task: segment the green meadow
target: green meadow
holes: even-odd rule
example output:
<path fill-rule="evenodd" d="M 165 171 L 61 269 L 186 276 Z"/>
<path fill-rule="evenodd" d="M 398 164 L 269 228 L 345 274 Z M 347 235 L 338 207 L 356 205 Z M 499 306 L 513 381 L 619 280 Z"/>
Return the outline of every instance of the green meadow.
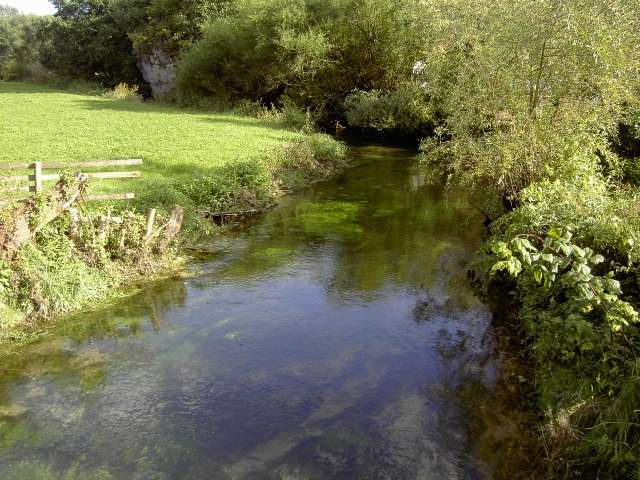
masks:
<path fill-rule="evenodd" d="M 175 188 L 203 177 L 234 162 L 243 161 L 259 161 L 287 142 L 301 140 L 302 134 L 267 124 L 255 118 L 223 113 L 206 113 L 181 109 L 163 104 L 117 100 L 56 90 L 45 86 L 18 82 L 0 82 L 0 138 L 0 174 L 11 174 L 1 170 L 1 165 L 10 163 L 49 162 L 77 162 L 82 161 L 139 158 L 144 160 L 141 179 L 99 180 L 90 186 L 90 193 L 133 191 L 139 199 L 133 204 L 166 205 L 188 201 Z M 100 168 L 105 172 L 114 168 Z"/>

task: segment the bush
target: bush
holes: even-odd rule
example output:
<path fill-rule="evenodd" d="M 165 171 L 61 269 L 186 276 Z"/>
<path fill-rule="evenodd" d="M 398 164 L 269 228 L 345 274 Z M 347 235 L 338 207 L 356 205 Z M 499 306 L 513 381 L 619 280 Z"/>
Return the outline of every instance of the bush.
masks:
<path fill-rule="evenodd" d="M 387 131 L 396 131 L 417 136 L 426 133 L 434 124 L 434 115 L 425 89 L 414 83 L 409 83 L 401 86 L 390 92 L 386 93 L 378 91 L 357 91 L 348 96 L 345 100 L 346 117 L 350 125 L 366 129 L 371 129 L 382 132 Z"/>
<path fill-rule="evenodd" d="M 216 213 L 232 211 L 260 210 L 273 202 L 281 189 L 298 188 L 304 187 L 311 181 L 325 177 L 343 166 L 346 158 L 346 147 L 328 135 L 322 134 L 306 135 L 299 140 L 288 143 L 271 151 L 262 160 L 239 161 L 218 169 L 202 178 L 187 184 L 176 185 L 176 189 L 189 198 L 197 208 L 207 213 Z"/>
<path fill-rule="evenodd" d="M 391 90 L 411 77 L 411 66 L 419 56 L 420 38 L 419 4 L 405 0 L 337 0 L 330 2 L 315 0 L 279 0 L 271 2 L 253 0 L 239 3 L 233 13 L 224 19 L 214 20 L 206 26 L 202 39 L 181 58 L 178 74 L 178 89 L 181 96 L 212 96 L 234 101 L 248 99 L 268 105 L 278 102 L 284 94 L 299 105 L 325 115 L 341 115 L 345 97 L 355 90 Z"/>
<path fill-rule="evenodd" d="M 46 38 L 43 33 L 49 23 L 49 19 L 33 16 L 14 14 L 5 16 L 0 15 L 0 79 L 9 80 L 28 80 L 39 81 L 47 79 L 48 73 L 42 66 L 40 62 L 40 55 L 47 42 Z"/>
<path fill-rule="evenodd" d="M 271 176 L 263 164 L 255 161 L 240 161 L 218 169 L 212 173 L 190 183 L 176 186 L 178 190 L 184 193 L 202 212 L 213 213 L 241 210 L 242 211 L 262 208 L 273 200 L 275 193 L 272 187 Z"/>
<path fill-rule="evenodd" d="M 640 205 L 637 199 L 637 193 L 631 189 L 615 189 L 600 175 L 581 175 L 553 181 L 547 180 L 532 185 L 522 192 L 520 207 L 498 220 L 493 228 L 494 234 L 512 238 L 520 234 L 541 234 L 552 228 L 569 228 L 573 230 L 576 241 L 602 252 L 626 266 L 640 265 Z"/>
<path fill-rule="evenodd" d="M 111 90 L 109 90 L 103 94 L 104 97 L 113 99 L 117 100 L 137 102 L 141 102 L 143 100 L 141 95 L 139 93 L 139 87 L 135 85 L 129 85 L 125 83 L 120 83 Z"/>
<path fill-rule="evenodd" d="M 54 228 L 48 228 L 39 234 L 37 244 L 27 245 L 22 248 L 14 265 L 17 285 L 17 302 L 23 311 L 32 316 L 49 317 L 74 310 L 93 302 L 103 300 L 109 293 L 116 282 L 115 277 L 107 271 L 97 266 L 92 266 L 83 260 L 83 256 L 66 236 L 61 234 Z"/>
<path fill-rule="evenodd" d="M 323 178 L 335 172 L 343 166 L 346 160 L 346 148 L 344 144 L 337 141 L 329 135 L 316 133 L 312 135 L 306 136 L 297 141 L 288 143 L 281 148 L 273 151 L 265 161 L 280 187 L 289 188 L 301 188 L 316 179 Z"/>
<path fill-rule="evenodd" d="M 440 131 L 440 136 L 425 139 L 421 145 L 420 161 L 432 172 L 454 176 L 460 183 L 481 187 L 490 187 L 515 204 L 519 202 L 522 190 L 533 183 L 545 179 L 578 178 L 587 175 L 595 175 L 606 167 L 611 174 L 621 175 L 618 157 L 610 151 L 607 131 L 596 121 L 592 121 L 591 113 L 577 106 L 567 104 L 547 114 L 541 113 L 535 118 L 525 116 L 515 117 L 505 114 L 498 116 L 486 132 L 468 132 L 455 135 L 445 129 Z"/>
<path fill-rule="evenodd" d="M 273 105 L 269 108 L 263 108 L 257 112 L 257 118 L 268 124 L 270 124 L 276 127 L 303 131 L 307 133 L 312 133 L 315 129 L 314 123 L 308 110 L 306 112 L 301 109 L 288 97 L 285 96 L 280 99 L 280 108 Z"/>
<path fill-rule="evenodd" d="M 589 465 L 595 461 L 601 461 L 612 478 L 629 478 L 640 466 L 640 413 L 637 409 L 640 346 L 640 331 L 637 312 L 630 303 L 622 299 L 623 291 L 614 271 L 607 269 L 616 262 L 606 262 L 605 257 L 575 244 L 570 232 L 551 229 L 546 237 L 533 234 L 519 234 L 490 244 L 489 271 L 492 277 L 503 271 L 515 282 L 517 300 L 521 307 L 519 314 L 530 342 L 541 408 L 547 413 L 547 423 L 543 429 L 547 456 L 556 461 L 550 465 L 564 470 L 564 463 L 569 463 L 575 475 L 580 477 L 590 471 Z"/>

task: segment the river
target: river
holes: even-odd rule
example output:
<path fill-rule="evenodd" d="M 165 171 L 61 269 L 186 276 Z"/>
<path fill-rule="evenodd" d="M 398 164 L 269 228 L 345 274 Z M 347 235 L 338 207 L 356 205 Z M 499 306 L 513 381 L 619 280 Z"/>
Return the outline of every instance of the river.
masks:
<path fill-rule="evenodd" d="M 479 247 L 483 231 L 482 219 L 468 193 L 429 186 L 407 150 L 370 146 L 353 148 L 352 165 L 342 174 L 284 199 L 280 205 L 247 226 L 212 240 L 209 253 L 191 265 L 192 276 L 159 282 L 109 308 L 66 318 L 43 340 L 20 351 L 0 364 L 0 479 L 243 479 L 311 480 L 352 479 L 391 480 L 492 478 L 497 456 L 488 454 L 478 427 L 493 404 L 498 367 L 489 309 L 475 296 L 466 279 L 467 266 Z"/>

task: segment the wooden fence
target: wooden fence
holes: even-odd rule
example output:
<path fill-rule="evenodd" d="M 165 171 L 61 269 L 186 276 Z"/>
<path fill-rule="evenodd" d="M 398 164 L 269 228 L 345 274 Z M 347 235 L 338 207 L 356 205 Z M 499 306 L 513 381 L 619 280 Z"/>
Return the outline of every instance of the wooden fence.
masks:
<path fill-rule="evenodd" d="M 142 159 L 127 159 L 123 160 L 91 161 L 76 163 L 48 163 L 36 162 L 28 164 L 0 164 L 0 170 L 31 170 L 32 174 L 0 177 L 0 192 L 31 192 L 37 194 L 43 193 L 45 181 L 58 181 L 62 175 L 58 173 L 43 173 L 47 170 L 71 170 L 85 175 L 90 179 L 140 178 L 143 174 L 139 171 L 85 172 L 81 170 L 88 169 L 121 166 L 135 166 L 144 164 Z M 84 200 L 89 201 L 123 200 L 136 198 L 133 192 L 114 194 L 92 195 L 85 196 Z"/>

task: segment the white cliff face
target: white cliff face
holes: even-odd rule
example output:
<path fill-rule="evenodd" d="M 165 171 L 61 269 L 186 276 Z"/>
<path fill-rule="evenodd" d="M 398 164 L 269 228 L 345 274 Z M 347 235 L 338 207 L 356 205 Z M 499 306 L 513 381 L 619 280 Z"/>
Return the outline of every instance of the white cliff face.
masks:
<path fill-rule="evenodd" d="M 162 49 L 155 47 L 148 53 L 138 52 L 138 66 L 145 81 L 150 85 L 154 98 L 161 98 L 171 94 L 176 89 L 176 65 L 173 59 Z"/>

